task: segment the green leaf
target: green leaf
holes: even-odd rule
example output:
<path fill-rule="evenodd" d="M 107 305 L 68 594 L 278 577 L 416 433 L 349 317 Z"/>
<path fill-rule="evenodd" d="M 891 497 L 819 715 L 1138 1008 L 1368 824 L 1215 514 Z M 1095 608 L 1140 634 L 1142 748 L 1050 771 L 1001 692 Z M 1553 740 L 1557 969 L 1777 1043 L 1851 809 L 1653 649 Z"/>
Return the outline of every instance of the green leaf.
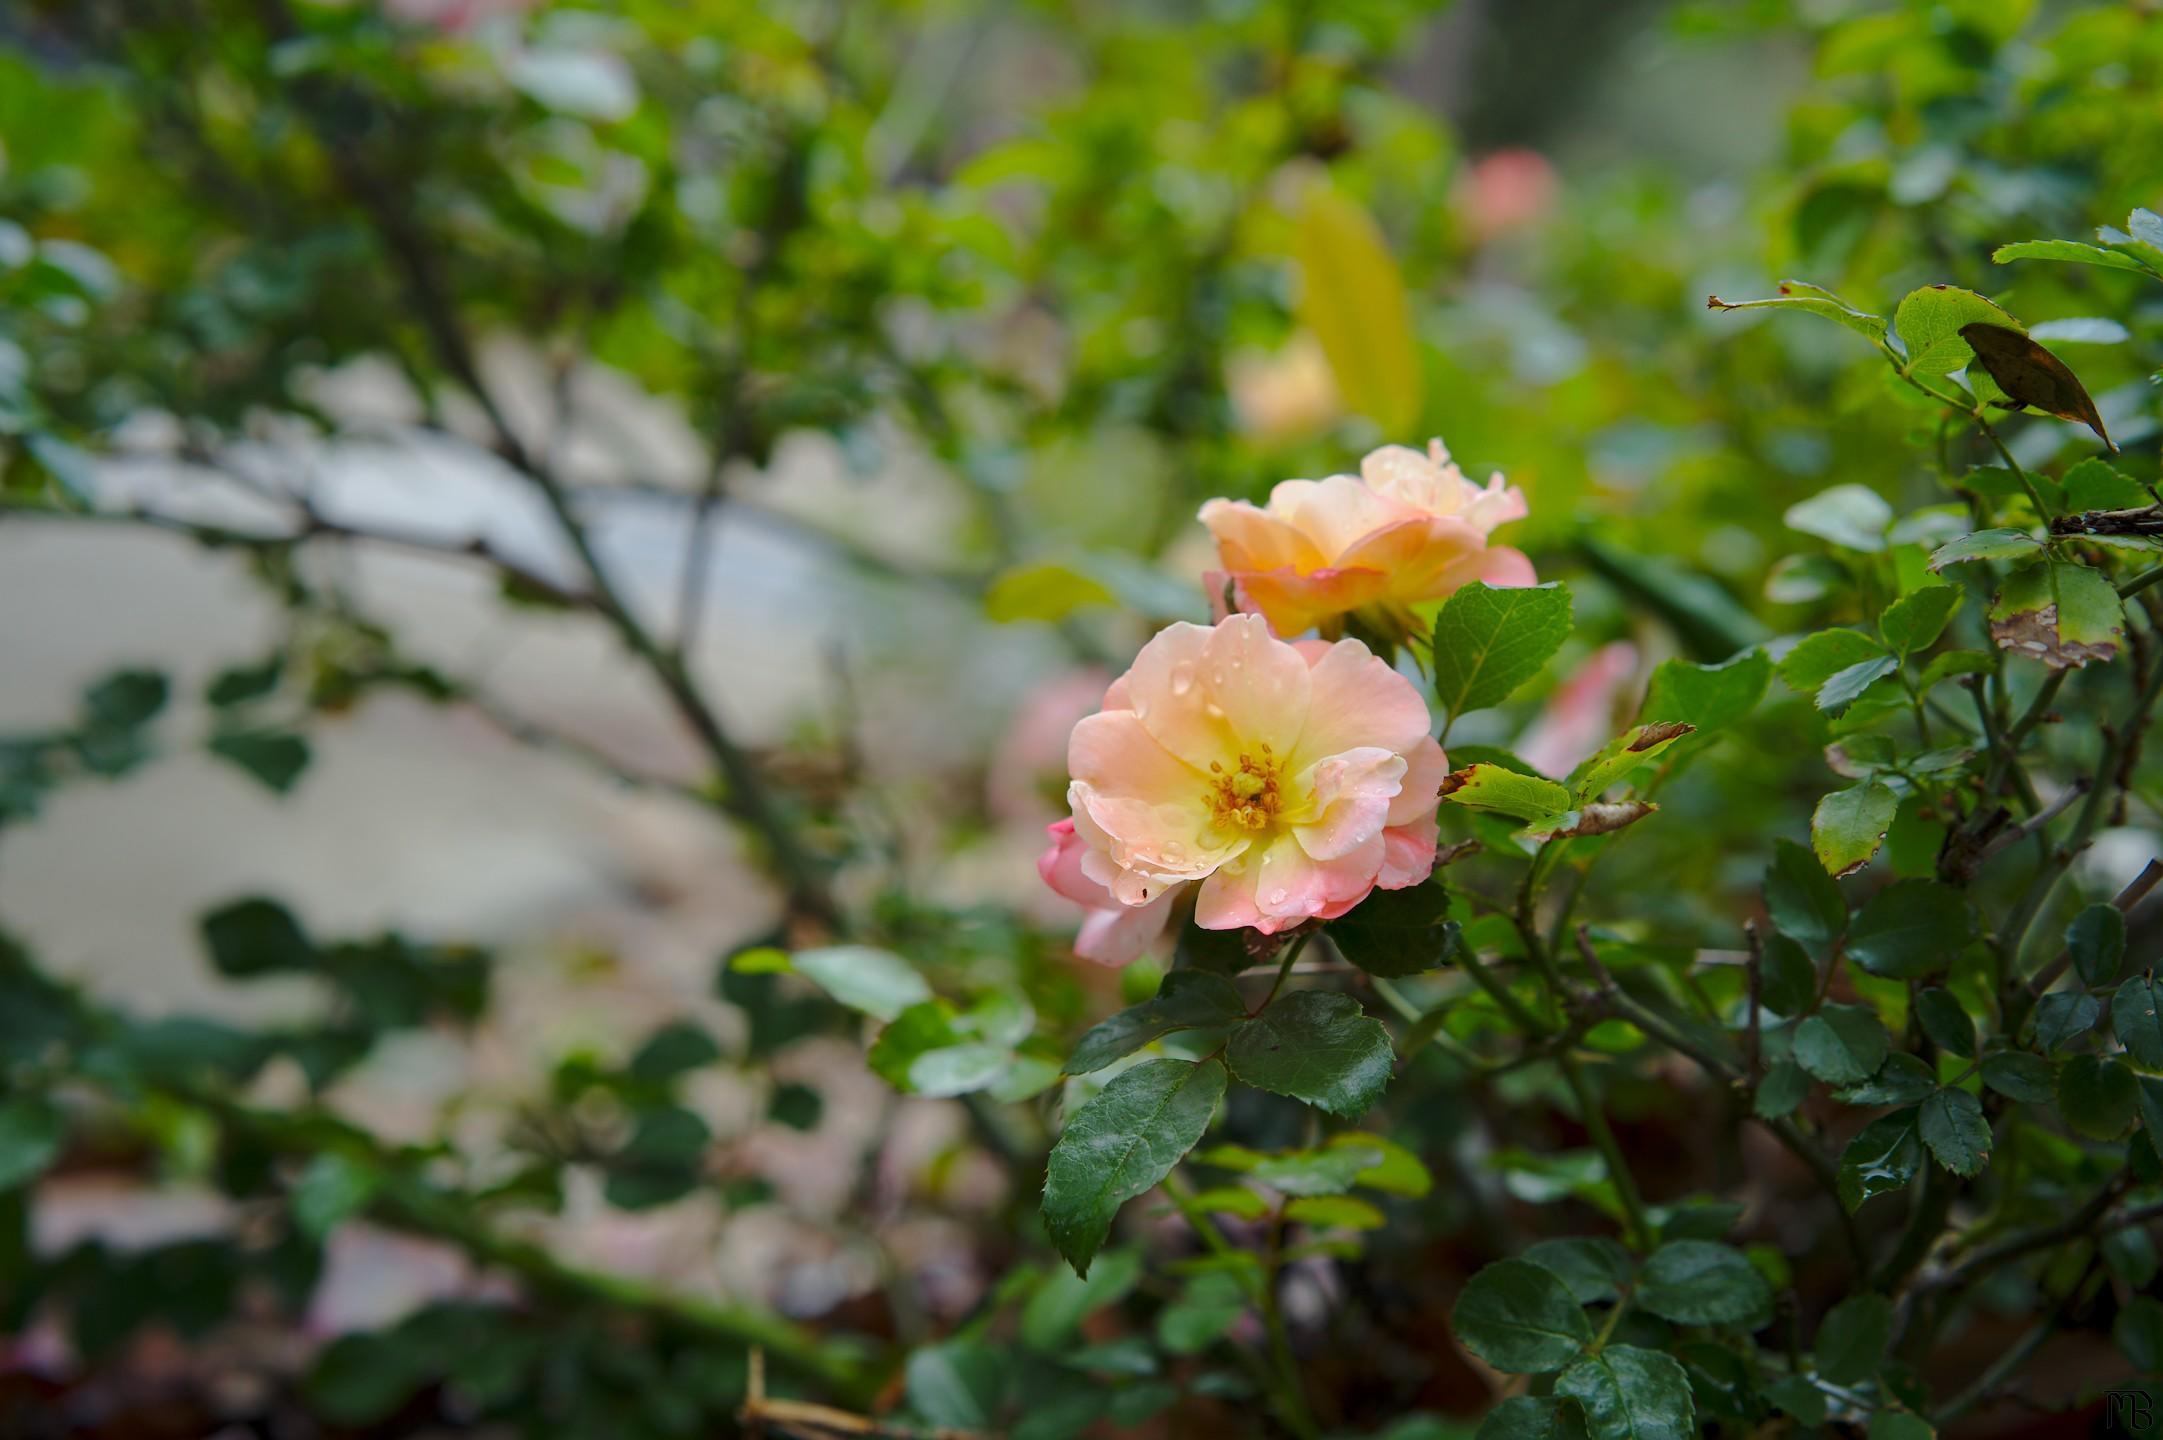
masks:
<path fill-rule="evenodd" d="M 2056 1068 L 2046 1058 L 2021 1051 L 2007 1051 L 1991 1055 L 1984 1060 L 1979 1072 L 1982 1082 L 1990 1088 L 2016 1101 L 2027 1103 L 2047 1103 L 2055 1097 L 2057 1081 Z"/>
<path fill-rule="evenodd" d="M 208 912 L 200 923 L 201 935 L 213 965 L 221 975 L 237 978 L 314 969 L 319 959 L 317 949 L 288 910 L 274 901 L 253 896 Z"/>
<path fill-rule="evenodd" d="M 1295 223 L 1294 249 L 1301 280 L 1296 312 L 1300 324 L 1317 337 L 1347 408 L 1371 418 L 1385 435 L 1412 431 L 1421 407 L 1421 365 L 1405 288 L 1398 268 L 1377 225 L 1365 209 L 1326 180 L 1317 179 L 1307 185 Z"/>
<path fill-rule="evenodd" d="M 1481 763 L 1451 772 L 1442 783 L 1440 798 L 1468 808 L 1508 815 L 1524 821 L 1536 821 L 1571 808 L 1571 792 L 1551 780 L 1513 772 L 1495 764 Z"/>
<path fill-rule="evenodd" d="M 1946 968 L 1975 935 L 1973 913 L 1962 893 L 1931 880 L 1905 878 L 1885 887 L 1864 904 L 1851 926 L 1846 947 L 1849 956 L 1873 974 L 1896 978 L 1915 978 Z"/>
<path fill-rule="evenodd" d="M 1452 717 L 1497 704 L 1541 670 L 1570 633 L 1572 609 L 1569 590 L 1558 582 L 1529 587 L 1499 588 L 1477 581 L 1454 592 L 1436 616 L 1432 631 L 1435 693 L 1444 711 Z"/>
<path fill-rule="evenodd" d="M 681 1198 L 697 1187 L 711 1133 L 704 1121 L 686 1108 L 670 1105 L 641 1112 L 627 1141 L 610 1157 L 603 1192 L 611 1205 L 630 1210 L 649 1208 Z"/>
<path fill-rule="evenodd" d="M 1556 1393 L 1576 1400 L 1584 1407 L 1592 1440 L 1694 1440 L 1698 1433 L 1693 1396 L 1686 1370 L 1671 1355 L 1626 1345 L 1613 1345 L 1567 1369 L 1556 1381 Z"/>
<path fill-rule="evenodd" d="M 1762 648 L 1751 648 L 1721 664 L 1699 665 L 1679 657 L 1662 662 L 1654 671 L 1638 718 L 1640 722 L 1677 721 L 1689 724 L 1702 733 L 1717 730 L 1745 717 L 1761 701 L 1774 670 L 1769 656 Z"/>
<path fill-rule="evenodd" d="M 1865 662 L 1885 657 L 1885 649 L 1875 639 L 1856 630 L 1836 628 L 1810 634 L 1799 642 L 1782 657 L 1775 669 L 1783 682 L 1800 694 L 1813 694 L 1833 676 Z"/>
<path fill-rule="evenodd" d="M 1872 1414 L 1868 1432 L 1868 1440 L 1936 1440 L 1937 1432 L 1925 1419 L 1911 1412 L 1893 1409 L 1879 1409 Z"/>
<path fill-rule="evenodd" d="M 2056 991 L 2043 996 L 2037 1003 L 2034 1020 L 2037 1041 L 2048 1051 L 2060 1050 L 2091 1030 L 2100 1018 L 2102 1007 L 2100 999 L 2080 992 Z"/>
<path fill-rule="evenodd" d="M 2134 1122 L 2140 1093 L 2134 1072 L 2114 1058 L 2080 1054 L 2067 1061 L 2059 1073 L 2057 1096 L 2059 1107 L 2068 1124 L 2080 1134 L 2096 1140 L 2117 1140 Z"/>
<path fill-rule="evenodd" d="M 792 968 L 824 989 L 838 1003 L 878 1019 L 892 1021 L 906 1008 L 933 998 L 930 987 L 908 961 L 890 951 L 862 945 L 843 945 L 799 951 L 790 956 Z"/>
<path fill-rule="evenodd" d="M 1946 989 L 1933 987 L 1919 991 L 1914 998 L 1914 1008 L 1926 1035 L 1944 1051 L 1962 1058 L 1973 1058 L 1976 1053 L 1975 1023 L 1956 996 Z"/>
<path fill-rule="evenodd" d="M 1921 1166 L 1923 1152 L 1917 1133 L 1917 1111 L 1903 1108 L 1876 1119 L 1859 1131 L 1842 1152 L 1835 1183 L 1844 1206 L 1853 1214 L 1870 1198 L 1906 1187 Z"/>
<path fill-rule="evenodd" d="M 1922 1103 L 1918 1117 L 1918 1133 L 1942 1166 L 1962 1176 L 1972 1176 L 1980 1172 L 1988 1160 L 1992 1136 L 1977 1096 L 1963 1089 L 1944 1089 Z"/>
<path fill-rule="evenodd" d="M 1400 978 L 1435 969 L 1445 962 L 1458 943 L 1458 926 L 1448 918 L 1449 894 L 1442 884 L 1431 882 L 1395 890 L 1377 890 L 1347 914 L 1328 923 L 1327 934 L 1345 959 L 1367 973 L 1386 978 Z"/>
<path fill-rule="evenodd" d="M 2113 1273 L 2133 1289 L 2143 1289 L 2153 1282 L 2159 1270 L 2159 1258 L 2154 1243 L 2143 1229 L 2129 1227 L 2106 1234 L 2099 1242 L 2099 1249 Z"/>
<path fill-rule="evenodd" d="M 124 669 L 107 674 L 83 693 L 85 718 L 93 724 L 120 729 L 133 729 L 146 723 L 163 710 L 169 697 L 169 682 L 162 672 L 145 669 Z"/>
<path fill-rule="evenodd" d="M 2097 903 L 2084 908 L 2071 922 L 2065 934 L 2065 944 L 2081 980 L 2090 987 L 2106 986 L 2120 977 L 2126 951 L 2126 928 L 2123 912 L 2109 903 Z"/>
<path fill-rule="evenodd" d="M 1896 601 L 1882 613 L 1879 619 L 1880 634 L 1890 648 L 1903 657 L 1925 650 L 1937 640 L 1965 599 L 1965 592 L 1957 586 L 1940 584 L 1922 587 Z"/>
<path fill-rule="evenodd" d="M 1873 490 L 1859 484 L 1847 483 L 1832 487 L 1788 508 L 1783 518 L 1789 528 L 1852 551 L 1875 554 L 1886 549 L 1886 533 L 1895 518 L 1891 506 Z"/>
<path fill-rule="evenodd" d="M 985 591 L 983 603 L 986 617 L 999 625 L 1028 621 L 1057 622 L 1084 608 L 1116 605 L 1118 599 L 1104 583 L 1069 566 L 1042 561 L 1011 567 L 995 577 Z"/>
<path fill-rule="evenodd" d="M 1221 1272 L 1206 1272 L 1189 1279 L 1182 1293 L 1157 1314 L 1156 1333 L 1161 1346 L 1172 1355 L 1198 1355 L 1227 1333 L 1247 1311 L 1247 1295 L 1235 1277 Z"/>
<path fill-rule="evenodd" d="M 2150 1070 L 2163 1069 L 2163 996 L 2153 972 L 2128 977 L 2116 988 L 2111 1005 L 2113 1027 L 2121 1043 L 2141 1066 Z"/>
<path fill-rule="evenodd" d="M 1894 1316 L 1891 1301 L 1880 1295 L 1865 1292 L 1850 1295 L 1832 1307 L 1821 1321 L 1815 1343 L 1817 1373 L 1836 1384 L 1851 1385 L 1865 1382 L 1875 1377 L 1891 1335 Z"/>
<path fill-rule="evenodd" d="M 1968 675 L 1983 675 L 1992 673 L 1996 667 L 1995 658 L 1983 651 L 1962 649 L 1944 652 L 1933 658 L 1918 682 L 1918 689 L 1925 693 L 1946 680 Z"/>
<path fill-rule="evenodd" d="M 2163 1080 L 2148 1076 L 2137 1076 L 2136 1081 L 2136 1111 L 2142 1128 L 2146 1131 L 2150 1145 L 2159 1156 L 2163 1156 Z"/>
<path fill-rule="evenodd" d="M 2040 260 L 2082 264 L 2148 273 L 2138 260 L 2120 251 L 2068 240 L 2041 240 L 2004 244 L 1992 252 L 1994 263 L 2004 264 L 2020 260 Z"/>
<path fill-rule="evenodd" d="M 1990 610 L 1990 634 L 2000 648 L 2038 660 L 2053 669 L 2076 668 L 2115 657 L 2123 636 L 2123 604 L 2113 584 L 2099 571 L 2080 565 L 2048 561 L 2015 572 L 2004 580 Z"/>
<path fill-rule="evenodd" d="M 1827 1397 L 1807 1376 L 1793 1373 L 1776 1378 L 1763 1387 L 1763 1396 L 1782 1412 L 1794 1417 L 1806 1427 L 1815 1428 L 1823 1425 L 1829 1412 Z"/>
<path fill-rule="evenodd" d="M 210 752 L 242 769 L 267 788 L 278 794 L 288 793 L 311 761 L 311 749 L 305 737 L 289 732 L 262 730 L 236 730 L 217 733 L 207 742 Z"/>
<path fill-rule="evenodd" d="M 1873 684 L 1894 672 L 1899 662 L 1888 656 L 1880 656 L 1859 663 L 1835 673 L 1820 687 L 1815 698 L 1816 708 L 1832 714 L 1839 714 L 1861 697 Z"/>
<path fill-rule="evenodd" d="M 1112 1218 L 1123 1202 L 1154 1187 L 1201 1137 L 1227 1084 L 1226 1067 L 1216 1059 L 1198 1062 L 1162 1059 L 1147 1061 L 1121 1073 L 1069 1120 L 1049 1159 L 1043 1204 L 1045 1223 L 1055 1246 L 1079 1275 L 1086 1276 L 1091 1261 L 1107 1236 Z"/>
<path fill-rule="evenodd" d="M 1848 919 L 1847 906 L 1838 885 L 1806 848 L 1785 839 L 1775 841 L 1773 858 L 1764 872 L 1764 891 L 1767 908 L 1778 930 L 1820 957 L 1828 953 L 1834 941 L 1845 933 Z M 1782 1009 L 1781 1013 L 1792 1014 L 1797 1011 Z"/>
<path fill-rule="evenodd" d="M 1238 1080 L 1257 1088 L 1296 1098 L 1348 1119 L 1363 1113 L 1382 1092 L 1393 1070 L 1394 1058 L 1388 1032 L 1381 1023 L 1366 1016 L 1357 1000 L 1348 995 L 1304 989 L 1284 996 L 1231 1032 L 1225 1060 Z"/>
<path fill-rule="evenodd" d="M 1487 1265 L 1474 1275 L 1460 1295 L 1450 1319 L 1459 1342 L 1496 1369 L 1509 1373 L 1539 1374 L 1557 1370 L 1570 1363 L 1592 1339 L 1593 1331 L 1581 1306 L 1561 1280 L 1547 1269 L 1523 1259 L 1507 1259 Z"/>
<path fill-rule="evenodd" d="M 1676 1323 L 1696 1325 L 1759 1324 L 1771 1318 L 1771 1292 L 1762 1275 L 1738 1249 L 1709 1240 L 1687 1239 L 1670 1241 L 1655 1251 L 1645 1264 L 1636 1291 L 1637 1303 L 1651 1312 Z"/>
<path fill-rule="evenodd" d="M 1579 1303 L 1587 1305 L 1613 1301 L 1629 1286 L 1635 1263 L 1629 1253 L 1618 1241 L 1605 1237 L 1568 1237 L 1540 1241 L 1528 1247 L 1519 1257 L 1556 1275 Z"/>
<path fill-rule="evenodd" d="M 1826 795 L 1818 803 L 1812 818 L 1812 844 L 1819 861 L 1832 876 L 1843 876 L 1861 868 L 1877 852 L 1898 811 L 1898 796 L 1884 783 L 1870 780 Z"/>
<path fill-rule="evenodd" d="M 1817 977 L 1812 961 L 1801 945 L 1784 933 L 1777 932 L 1764 939 L 1761 968 L 1760 1000 L 1763 1006 L 1778 1015 L 1793 1017 L 1802 1014 L 1815 998 Z M 1815 861 L 1809 861 L 1814 871 Z"/>
<path fill-rule="evenodd" d="M 1009 997 L 992 995 L 964 1011 L 937 997 L 910 1005 L 883 1028 L 866 1057 L 872 1070 L 897 1089 L 932 1097 L 952 1097 L 990 1088 L 1007 1077 L 1016 1064 L 1012 1046 L 1033 1024 L 1033 1013 Z"/>
<path fill-rule="evenodd" d="M 1790 1060 L 1781 1060 L 1771 1065 L 1759 1083 L 1753 1101 L 1753 1112 L 1761 1118 L 1773 1119 L 1793 1112 L 1808 1095 L 1811 1081 L 1806 1072 Z"/>
<path fill-rule="evenodd" d="M 2148 1295 L 2134 1296 L 2119 1310 L 2112 1327 L 2113 1342 L 2128 1361 L 2142 1374 L 2153 1374 L 2163 1371 L 2163 1302 Z"/>
<path fill-rule="evenodd" d="M 1518 1395 L 1502 1400 L 1489 1411 L 1475 1433 L 1474 1440 L 1586 1440 L 1584 1409 L 1574 1400 L 1563 1397 Z M 1402 1427 L 1385 1433 L 1384 1440 L 1424 1440 L 1425 1431 L 1399 1434 Z M 1460 1430 L 1451 1429 L 1447 1434 L 1461 1434 Z"/>
<path fill-rule="evenodd" d="M 1702 661 L 1722 660 L 1768 639 L 1766 628 L 1717 582 L 1678 563 L 1671 554 L 1656 560 L 1621 548 L 1589 534 L 1579 534 L 1574 546 L 1590 568 L 1631 602 L 1658 616 L 1675 634 L 1687 652 Z"/>
<path fill-rule="evenodd" d="M 1993 528 L 1975 531 L 1941 546 L 1930 556 L 1929 569 L 1939 572 L 1948 566 L 1980 560 L 2028 560 L 2040 557 L 2044 548 L 2041 542 L 2019 529 Z"/>
<path fill-rule="evenodd" d="M 284 672 L 284 654 L 274 652 L 268 659 L 256 665 L 232 667 L 219 672 L 205 691 L 205 697 L 209 704 L 220 709 L 228 708 L 262 698 L 274 691 Z"/>
<path fill-rule="evenodd" d="M 1320 1228 L 1379 1229 L 1386 1223 L 1384 1215 L 1369 1202 L 1348 1196 L 1297 1197 L 1287 1203 L 1283 1212 L 1288 1219 Z"/>
<path fill-rule="evenodd" d="M 1883 1065 L 1869 1079 L 1841 1090 L 1838 1097 L 1843 1103 L 1858 1106 L 1909 1106 L 1918 1104 L 1936 1092 L 1939 1087 L 1936 1074 L 1926 1062 L 1914 1055 L 1896 1052 L 1888 1055 Z"/>
<path fill-rule="evenodd" d="M 1926 376 L 1943 376 L 1966 367 L 1974 357 L 1974 351 L 1960 333 L 1964 326 L 1981 322 L 2021 332 L 2024 327 L 2003 309 L 1974 292 L 1945 284 L 1911 291 L 1895 310 L 1894 327 L 1906 351 L 1903 372 Z"/>
<path fill-rule="evenodd" d="M 1609 742 L 1573 770 L 1567 781 L 1575 803 L 1582 805 L 1595 799 L 1613 785 L 1640 768 L 1657 760 L 1671 747 L 1692 732 L 1692 727 L 1680 722 L 1665 721 L 1635 726 Z"/>
<path fill-rule="evenodd" d="M 663 1026 L 653 1033 L 631 1059 L 627 1070 L 634 1078 L 652 1084 L 665 1084 L 683 1073 L 708 1065 L 721 1058 L 721 1049 L 704 1027 L 692 1022 L 684 1021 Z"/>
<path fill-rule="evenodd" d="M 1708 309 L 1727 310 L 1781 309 L 1816 315 L 1836 322 L 1866 337 L 1874 343 L 1884 338 L 1887 328 L 1884 318 L 1858 310 L 1828 290 L 1799 281 L 1781 282 L 1779 296 L 1741 302 L 1727 302 L 1716 296 L 1708 296 Z"/>
<path fill-rule="evenodd" d="M 1179 968 L 1166 976 L 1156 997 L 1109 1017 L 1082 1035 L 1064 1069 L 1064 1074 L 1092 1073 L 1170 1033 L 1187 1029 L 1224 1027 L 1246 1018 L 1247 1006 L 1234 985 L 1220 974 Z"/>
<path fill-rule="evenodd" d="M 1009 1360 L 997 1350 L 964 1341 L 951 1340 L 921 1348 L 910 1354 L 904 1371 L 908 1406 L 931 1425 L 962 1430 L 990 1429 L 998 1421 L 998 1401 L 1010 1370 Z"/>
<path fill-rule="evenodd" d="M 1029 1298 L 1020 1315 L 1020 1336 L 1024 1345 L 1037 1352 L 1057 1352 L 1067 1345 L 1088 1318 L 1122 1301 L 1142 1279 L 1145 1257 L 1136 1249 L 1120 1249 L 1106 1253 L 1086 1276 L 1056 1270 Z"/>
<path fill-rule="evenodd" d="M 386 1176 L 370 1161 L 335 1151 L 326 1151 L 315 1156 L 294 1182 L 289 1197 L 293 1220 L 302 1233 L 319 1242 L 343 1221 L 361 1211 L 381 1189 Z"/>
<path fill-rule="evenodd" d="M 2143 485 L 2120 472 L 2101 458 L 2087 457 L 2069 469 L 2060 482 L 2068 510 L 2078 512 L 2146 507 L 2153 502 L 2153 498 Z"/>
<path fill-rule="evenodd" d="M 1888 1048 L 1888 1037 L 1875 1012 L 1865 1005 L 1829 1005 L 1798 1023 L 1793 1040 L 1794 1059 L 1817 1078 L 1838 1086 L 1858 1082 L 1875 1073 L 1884 1061 Z"/>
<path fill-rule="evenodd" d="M 59 1112 L 43 1098 L 24 1095 L 0 1101 L 0 1192 L 10 1191 L 41 1175 L 58 1155 L 64 1132 Z"/>

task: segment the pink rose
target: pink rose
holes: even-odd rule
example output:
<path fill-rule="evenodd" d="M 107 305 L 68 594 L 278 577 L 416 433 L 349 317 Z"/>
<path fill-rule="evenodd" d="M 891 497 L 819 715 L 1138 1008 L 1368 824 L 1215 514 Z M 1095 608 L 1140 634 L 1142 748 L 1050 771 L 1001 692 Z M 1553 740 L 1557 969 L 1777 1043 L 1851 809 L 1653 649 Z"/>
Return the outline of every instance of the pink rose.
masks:
<path fill-rule="evenodd" d="M 1357 610 L 1373 608 L 1401 612 L 1416 602 L 1443 598 L 1473 580 L 1508 586 L 1532 585 L 1537 580 L 1526 556 L 1513 549 L 1488 546 L 1493 529 L 1528 513 L 1523 494 L 1495 475 L 1484 488 L 1467 480 L 1438 439 L 1425 455 L 1400 445 L 1379 448 L 1363 460 L 1360 477 L 1333 476 L 1321 481 L 1289 480 L 1274 486 L 1266 507 L 1214 498 L 1198 514 L 1217 542 L 1223 578 L 1234 585 L 1239 609 L 1263 615 L 1279 635 L 1295 635 Z"/>
<path fill-rule="evenodd" d="M 1344 914 L 1375 889 L 1415 885 L 1429 876 L 1435 857 L 1437 791 L 1447 768 L 1419 691 L 1357 641 L 1288 643 L 1273 637 L 1262 618 L 1237 614 L 1209 627 L 1176 623 L 1151 640 L 1105 696 L 1104 709 L 1076 725 L 1069 746 L 1071 821 L 1052 827 L 1054 844 L 1038 865 L 1051 887 L 1091 909 L 1077 951 L 1112 964 L 1130 959 L 1163 929 L 1173 895 L 1197 884 L 1196 921 L 1205 928 L 1275 931 Z"/>

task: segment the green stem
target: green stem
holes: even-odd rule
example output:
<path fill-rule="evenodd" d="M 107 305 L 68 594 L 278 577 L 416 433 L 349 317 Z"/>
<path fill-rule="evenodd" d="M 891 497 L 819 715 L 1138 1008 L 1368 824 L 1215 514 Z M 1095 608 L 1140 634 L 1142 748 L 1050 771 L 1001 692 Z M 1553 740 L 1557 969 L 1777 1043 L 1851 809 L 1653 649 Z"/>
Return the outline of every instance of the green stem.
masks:
<path fill-rule="evenodd" d="M 2163 581 L 2163 565 L 2158 565 L 2133 577 L 2119 586 L 2117 591 L 2122 598 L 2128 598 L 2158 583 Z"/>
<path fill-rule="evenodd" d="M 1313 936 L 1319 932 L 1310 930 L 1296 938 L 1286 949 L 1270 989 L 1260 1004 L 1249 1015 L 1258 1015 L 1272 1004 L 1297 960 Z"/>
<path fill-rule="evenodd" d="M 426 1181 L 402 1158 L 383 1149 L 372 1136 L 330 1116 L 313 1112 L 278 1113 L 252 1108 L 202 1087 L 169 1085 L 159 1087 L 173 1100 L 209 1111 L 228 1127 L 273 1150 L 306 1157 L 341 1148 L 355 1151 L 386 1178 L 369 1206 L 369 1214 L 393 1228 L 449 1242 L 478 1263 L 515 1274 L 535 1291 L 575 1302 L 597 1302 L 645 1316 L 665 1328 L 734 1345 L 760 1348 L 784 1368 L 828 1387 L 837 1397 L 856 1405 L 868 1404 L 878 1389 L 878 1377 L 860 1362 L 787 1319 L 752 1307 L 668 1292 L 629 1277 L 570 1265 L 536 1243 L 498 1233 L 477 1213 L 471 1198 Z"/>
<path fill-rule="evenodd" d="M 1536 1015 L 1512 994 L 1473 949 L 1468 946 L 1460 951 L 1463 970 L 1495 1003 L 1520 1031 L 1533 1038 L 1543 1038 L 1555 1033 L 1555 1027 Z"/>
<path fill-rule="evenodd" d="M 1656 1243 L 1656 1231 L 1622 1149 L 1576 1057 L 1564 1049 L 1555 1059 L 1579 1106 L 1581 1119 L 1604 1161 L 1626 1216 L 1626 1227 L 1634 1247 L 1648 1255 Z"/>
<path fill-rule="evenodd" d="M 1318 1440 L 1320 1432 L 1306 1400 L 1300 1369 L 1291 1347 L 1277 1291 L 1282 1261 L 1282 1239 L 1285 1220 L 1281 1204 L 1269 1226 L 1260 1306 L 1281 1399 L 1280 1418 L 1300 1440 Z"/>
<path fill-rule="evenodd" d="M 1976 424 L 2004 460 L 2024 489 L 2038 513 L 2047 521 L 2053 518 L 2055 513 L 2046 503 L 2027 473 L 2007 447 L 1979 408 L 1974 413 Z"/>

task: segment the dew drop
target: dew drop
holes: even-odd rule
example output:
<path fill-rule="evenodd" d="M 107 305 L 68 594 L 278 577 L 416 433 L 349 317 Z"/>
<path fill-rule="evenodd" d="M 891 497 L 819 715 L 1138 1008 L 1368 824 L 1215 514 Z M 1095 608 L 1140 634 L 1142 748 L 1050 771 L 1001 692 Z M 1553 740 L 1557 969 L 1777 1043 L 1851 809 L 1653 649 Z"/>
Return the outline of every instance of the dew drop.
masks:
<path fill-rule="evenodd" d="M 1271 890 L 1268 899 L 1271 905 L 1281 905 L 1288 897 L 1288 892 L 1281 888 Z"/>
<path fill-rule="evenodd" d="M 1182 662 L 1173 669 L 1170 678 L 1170 689 L 1175 696 L 1184 696 L 1191 692 L 1195 683 L 1194 666 L 1190 663 Z"/>

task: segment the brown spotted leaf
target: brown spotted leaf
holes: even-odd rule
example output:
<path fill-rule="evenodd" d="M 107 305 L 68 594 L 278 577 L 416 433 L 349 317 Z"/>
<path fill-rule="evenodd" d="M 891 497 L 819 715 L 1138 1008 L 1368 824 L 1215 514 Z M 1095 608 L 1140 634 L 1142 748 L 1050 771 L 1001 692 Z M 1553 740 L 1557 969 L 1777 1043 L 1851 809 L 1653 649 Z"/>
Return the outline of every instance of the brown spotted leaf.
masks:
<path fill-rule="evenodd" d="M 2123 637 L 2123 603 L 2116 590 L 2102 573 L 2086 566 L 2050 561 L 2024 568 L 2007 577 L 1990 609 L 1990 627 L 1993 640 L 2001 649 L 2040 660 L 2054 670 L 2081 667 L 2092 661 L 2108 661 L 2115 656 Z"/>

